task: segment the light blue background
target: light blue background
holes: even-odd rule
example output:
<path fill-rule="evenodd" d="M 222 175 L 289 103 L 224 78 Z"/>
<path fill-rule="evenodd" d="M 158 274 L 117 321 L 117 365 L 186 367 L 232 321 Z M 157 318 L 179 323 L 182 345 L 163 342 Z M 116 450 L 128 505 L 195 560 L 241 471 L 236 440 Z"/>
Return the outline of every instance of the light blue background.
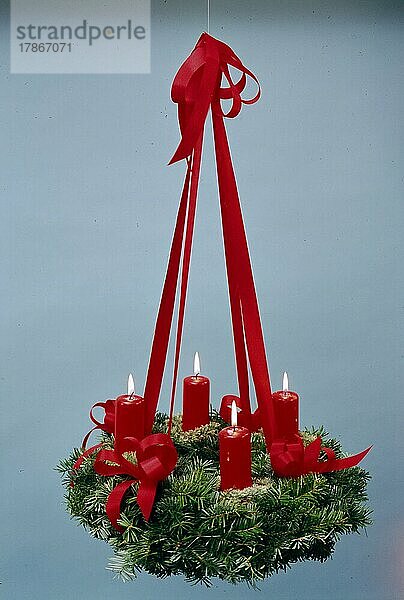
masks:
<path fill-rule="evenodd" d="M 282 369 L 289 370 L 292 387 L 301 395 L 301 425 L 323 424 L 343 441 L 345 449 L 355 453 L 373 442 L 374 448 L 363 464 L 374 474 L 369 489 L 375 522 L 366 535 L 346 537 L 338 545 L 332 562 L 303 564 L 262 584 L 261 593 L 216 582 L 212 591 L 190 587 L 177 577 L 163 582 L 145 575 L 129 585 L 116 582 L 104 568 L 111 551 L 70 522 L 64 510 L 58 474 L 51 469 L 89 429 L 88 410 L 92 403 L 121 394 L 131 369 L 142 393 L 153 329 L 185 166 L 165 166 L 179 140 L 175 108 L 169 96 L 172 77 L 205 26 L 206 3 L 180 0 L 152 3 L 152 74 L 135 76 L 9 76 L 8 3 L 1 3 L 0 81 L 1 233 L 1 421 L 2 494 L 1 523 L 3 595 L 8 600 L 96 600 L 142 598 L 267 598 L 295 600 L 390 600 L 402 598 L 404 542 L 402 463 L 403 443 L 402 319 L 403 143 L 403 2 L 212 1 L 211 33 L 227 41 L 260 78 L 264 93 L 258 105 L 247 107 L 228 127 L 258 289 L 274 387 L 279 387 Z M 204 373 L 212 379 L 213 401 L 236 390 L 210 130 L 208 126 L 180 376 L 190 373 L 194 349 L 201 353 Z M 161 407 L 167 407 L 167 381 Z"/>

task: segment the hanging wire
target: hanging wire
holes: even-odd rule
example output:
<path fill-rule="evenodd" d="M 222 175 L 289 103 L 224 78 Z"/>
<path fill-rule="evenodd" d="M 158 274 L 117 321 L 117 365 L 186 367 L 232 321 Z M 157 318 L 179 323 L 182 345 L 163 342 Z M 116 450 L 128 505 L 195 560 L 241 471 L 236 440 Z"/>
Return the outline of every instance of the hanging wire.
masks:
<path fill-rule="evenodd" d="M 210 34 L 210 0 L 207 0 L 207 33 Z"/>

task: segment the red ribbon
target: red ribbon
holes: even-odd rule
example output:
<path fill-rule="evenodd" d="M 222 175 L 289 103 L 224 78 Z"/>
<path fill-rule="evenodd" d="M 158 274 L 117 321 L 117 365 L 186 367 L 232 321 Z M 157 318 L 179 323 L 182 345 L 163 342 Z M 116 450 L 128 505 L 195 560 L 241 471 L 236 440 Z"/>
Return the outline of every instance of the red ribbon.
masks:
<path fill-rule="evenodd" d="M 257 101 L 260 95 L 260 90 L 256 76 L 245 67 L 229 46 L 204 32 L 193 51 L 180 68 L 174 79 L 172 87 L 172 100 L 178 104 L 178 114 L 181 133 L 181 141 L 169 164 L 186 158 L 188 166 L 162 295 L 157 319 L 145 389 L 146 415 L 146 432 L 151 432 L 160 393 L 166 358 L 174 308 L 177 285 L 182 257 L 182 274 L 170 410 L 172 416 L 177 377 L 193 232 L 204 126 L 209 109 L 212 113 L 223 233 L 240 401 L 240 405 L 247 420 L 251 421 L 248 375 L 248 359 L 250 366 L 266 443 L 268 450 L 272 439 L 272 402 L 270 382 L 260 316 L 237 188 L 223 117 L 233 118 L 238 115 L 243 104 L 251 104 Z M 245 99 L 241 97 L 249 76 L 258 84 L 258 91 L 252 99 Z M 220 101 L 225 99 L 231 100 L 231 107 L 228 113 L 223 112 Z M 241 73 L 239 81 L 234 82 L 229 70 L 231 66 Z M 222 87 L 223 77 L 228 84 Z"/>
<path fill-rule="evenodd" d="M 155 498 L 158 482 L 168 477 L 175 467 L 178 456 L 174 445 L 170 437 L 165 434 L 152 434 L 140 441 L 129 437 L 123 439 L 120 445 L 120 451 L 115 450 L 102 450 L 98 453 L 94 465 L 94 470 L 99 474 L 104 476 L 121 475 L 130 475 L 131 479 L 120 483 L 113 489 L 108 498 L 106 506 L 106 513 L 115 529 L 122 532 L 122 527 L 117 523 L 120 516 L 122 501 L 127 491 L 134 482 L 139 481 L 140 485 L 137 494 L 137 502 L 145 520 L 149 520 Z M 135 452 L 137 461 L 135 465 L 123 455 L 128 452 Z"/>
<path fill-rule="evenodd" d="M 322 473 L 336 471 L 356 466 L 366 455 L 370 451 L 371 447 L 355 455 L 340 459 L 336 458 L 335 453 L 332 449 L 322 446 L 322 438 L 319 436 L 312 442 L 305 447 L 302 440 L 298 434 L 292 442 L 280 441 L 276 441 L 272 443 L 270 451 L 272 469 L 279 477 L 296 477 L 310 473 Z M 326 460 L 320 460 L 320 455 L 321 451 L 326 454 Z"/>
<path fill-rule="evenodd" d="M 82 453 L 75 462 L 73 466 L 73 470 L 78 470 L 81 466 L 86 458 L 90 456 L 92 454 L 97 450 L 102 448 L 104 444 L 100 443 L 89 448 Z M 72 487 L 74 486 L 74 482 L 72 480 L 70 486 Z"/>
<path fill-rule="evenodd" d="M 89 438 L 93 431 L 97 430 L 101 430 L 111 434 L 114 434 L 115 422 L 115 400 L 108 400 L 105 402 L 98 402 L 93 405 L 90 411 L 90 419 L 96 425 L 84 436 L 82 443 L 82 447 L 85 451 L 81 454 L 74 464 L 72 469 L 76 470 L 80 468 L 85 459 L 97 450 L 102 448 L 102 443 L 97 444 L 87 449 L 86 446 Z M 102 423 L 97 420 L 93 414 L 93 410 L 97 407 L 103 408 L 105 412 L 104 419 Z M 71 482 L 71 487 L 73 487 L 73 482 Z"/>
<path fill-rule="evenodd" d="M 96 430 L 101 430 L 106 432 L 112 434 L 114 433 L 115 423 L 115 400 L 108 400 L 105 402 L 98 402 L 93 405 L 90 411 L 90 419 L 96 425 L 87 433 L 82 442 L 82 448 L 85 449 L 89 438 L 92 432 Z M 93 415 L 93 411 L 96 407 L 100 407 L 104 409 L 105 413 L 103 423 L 99 422 Z"/>

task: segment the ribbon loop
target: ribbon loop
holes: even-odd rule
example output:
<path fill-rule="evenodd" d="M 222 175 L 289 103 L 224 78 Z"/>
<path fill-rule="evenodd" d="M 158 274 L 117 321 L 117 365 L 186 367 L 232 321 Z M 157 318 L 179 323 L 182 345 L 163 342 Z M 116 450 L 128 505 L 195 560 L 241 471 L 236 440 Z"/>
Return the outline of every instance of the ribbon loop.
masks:
<path fill-rule="evenodd" d="M 218 91 L 218 95 L 220 99 L 228 99 L 232 98 L 236 94 L 241 96 L 241 92 L 244 90 L 246 83 L 246 76 L 244 72 L 242 74 L 240 80 L 236 83 L 234 83 L 231 77 L 229 71 L 227 64 L 224 71 L 223 69 L 223 74 L 229 83 L 229 87 L 220 87 Z"/>
<path fill-rule="evenodd" d="M 260 98 L 261 92 L 260 86 L 258 81 L 254 74 L 243 66 L 241 62 L 236 68 L 241 72 L 241 76 L 238 82 L 234 83 L 229 70 L 229 63 L 221 63 L 220 67 L 222 74 L 229 84 L 227 87 L 220 86 L 217 92 L 213 107 L 215 113 L 227 118 L 235 118 L 240 112 L 243 104 L 254 104 Z M 245 88 L 247 83 L 247 75 L 253 79 L 257 85 L 258 89 L 256 95 L 248 99 L 244 99 L 241 95 Z M 229 100 L 233 100 L 231 109 L 226 114 L 222 109 L 220 101 L 224 99 Z"/>
<path fill-rule="evenodd" d="M 226 63 L 221 66 L 221 71 L 229 85 L 228 87 L 219 87 L 218 91 L 214 100 L 214 108 L 215 112 L 221 114 L 223 117 L 232 118 L 236 117 L 240 112 L 242 107 L 241 92 L 245 88 L 246 78 L 244 73 L 238 84 L 234 84 L 229 71 L 228 64 Z M 223 110 L 219 99 L 232 99 L 232 104 L 230 109 L 226 114 Z"/>
<path fill-rule="evenodd" d="M 110 433 L 114 433 L 115 419 L 115 400 L 110 399 L 103 402 L 98 402 L 93 405 L 90 411 L 90 418 L 95 425 L 99 428 Z M 94 416 L 93 412 L 96 407 L 100 407 L 104 409 L 105 413 L 103 423 L 99 422 Z"/>
<path fill-rule="evenodd" d="M 116 401 L 110 399 L 105 402 L 98 402 L 94 404 L 90 410 L 90 419 L 96 425 L 84 436 L 82 443 L 82 448 L 85 449 L 89 438 L 92 432 L 96 430 L 101 430 L 106 432 L 112 434 L 114 433 L 115 423 L 115 405 Z M 97 407 L 104 409 L 105 413 L 103 422 L 98 421 L 94 416 L 93 411 Z"/>
<path fill-rule="evenodd" d="M 176 464 L 178 456 L 174 445 L 170 437 L 165 434 L 152 434 L 143 439 L 140 446 L 141 455 L 140 466 L 146 474 L 148 478 L 155 480 L 161 480 L 166 478 L 173 470 Z"/>

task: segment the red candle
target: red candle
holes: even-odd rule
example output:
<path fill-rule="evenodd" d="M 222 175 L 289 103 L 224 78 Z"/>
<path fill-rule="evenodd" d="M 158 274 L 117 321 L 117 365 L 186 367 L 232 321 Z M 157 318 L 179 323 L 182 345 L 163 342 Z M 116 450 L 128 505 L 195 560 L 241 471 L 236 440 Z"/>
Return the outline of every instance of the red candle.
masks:
<path fill-rule="evenodd" d="M 288 377 L 285 371 L 283 378 L 283 390 L 281 391 L 274 392 L 272 396 L 273 400 L 274 420 L 274 440 L 284 439 L 285 440 L 292 440 L 299 431 L 299 396 L 294 392 L 288 390 Z"/>
<path fill-rule="evenodd" d="M 252 428 L 252 417 L 251 412 L 248 406 L 246 406 L 246 402 L 243 403 L 242 399 L 240 397 L 233 395 L 225 395 L 222 399 L 219 413 L 223 420 L 224 420 L 228 423 L 231 423 L 231 408 L 233 399 L 236 403 L 238 416 L 238 425 L 248 428 L 251 432 Z"/>
<path fill-rule="evenodd" d="M 237 425 L 237 408 L 236 403 L 233 399 L 231 413 L 232 413 L 231 420 L 232 425 L 223 429 L 219 432 L 220 477 L 221 477 L 220 489 L 225 490 L 233 488 L 240 489 L 252 486 L 251 463 L 251 448 L 250 433 L 248 429 Z"/>
<path fill-rule="evenodd" d="M 141 441 L 144 436 L 144 417 L 145 407 L 143 398 L 135 394 L 135 388 L 132 373 L 128 378 L 128 385 L 127 394 L 117 397 L 115 405 L 115 444 L 118 449 L 120 441 L 125 437 L 133 437 Z"/>
<path fill-rule="evenodd" d="M 183 431 L 188 431 L 209 423 L 210 419 L 209 411 L 210 405 L 210 382 L 208 378 L 200 375 L 200 363 L 198 353 L 195 353 L 194 362 L 194 375 L 187 377 L 183 380 L 183 390 L 182 427 Z"/>
<path fill-rule="evenodd" d="M 238 416 L 238 424 L 241 426 L 246 426 L 247 424 L 243 418 L 244 416 L 241 405 L 241 399 L 237 396 L 228 394 L 222 397 L 222 399 L 219 414 L 223 420 L 230 424 L 231 422 L 231 416 L 232 402 L 234 401 L 236 404 Z"/>

